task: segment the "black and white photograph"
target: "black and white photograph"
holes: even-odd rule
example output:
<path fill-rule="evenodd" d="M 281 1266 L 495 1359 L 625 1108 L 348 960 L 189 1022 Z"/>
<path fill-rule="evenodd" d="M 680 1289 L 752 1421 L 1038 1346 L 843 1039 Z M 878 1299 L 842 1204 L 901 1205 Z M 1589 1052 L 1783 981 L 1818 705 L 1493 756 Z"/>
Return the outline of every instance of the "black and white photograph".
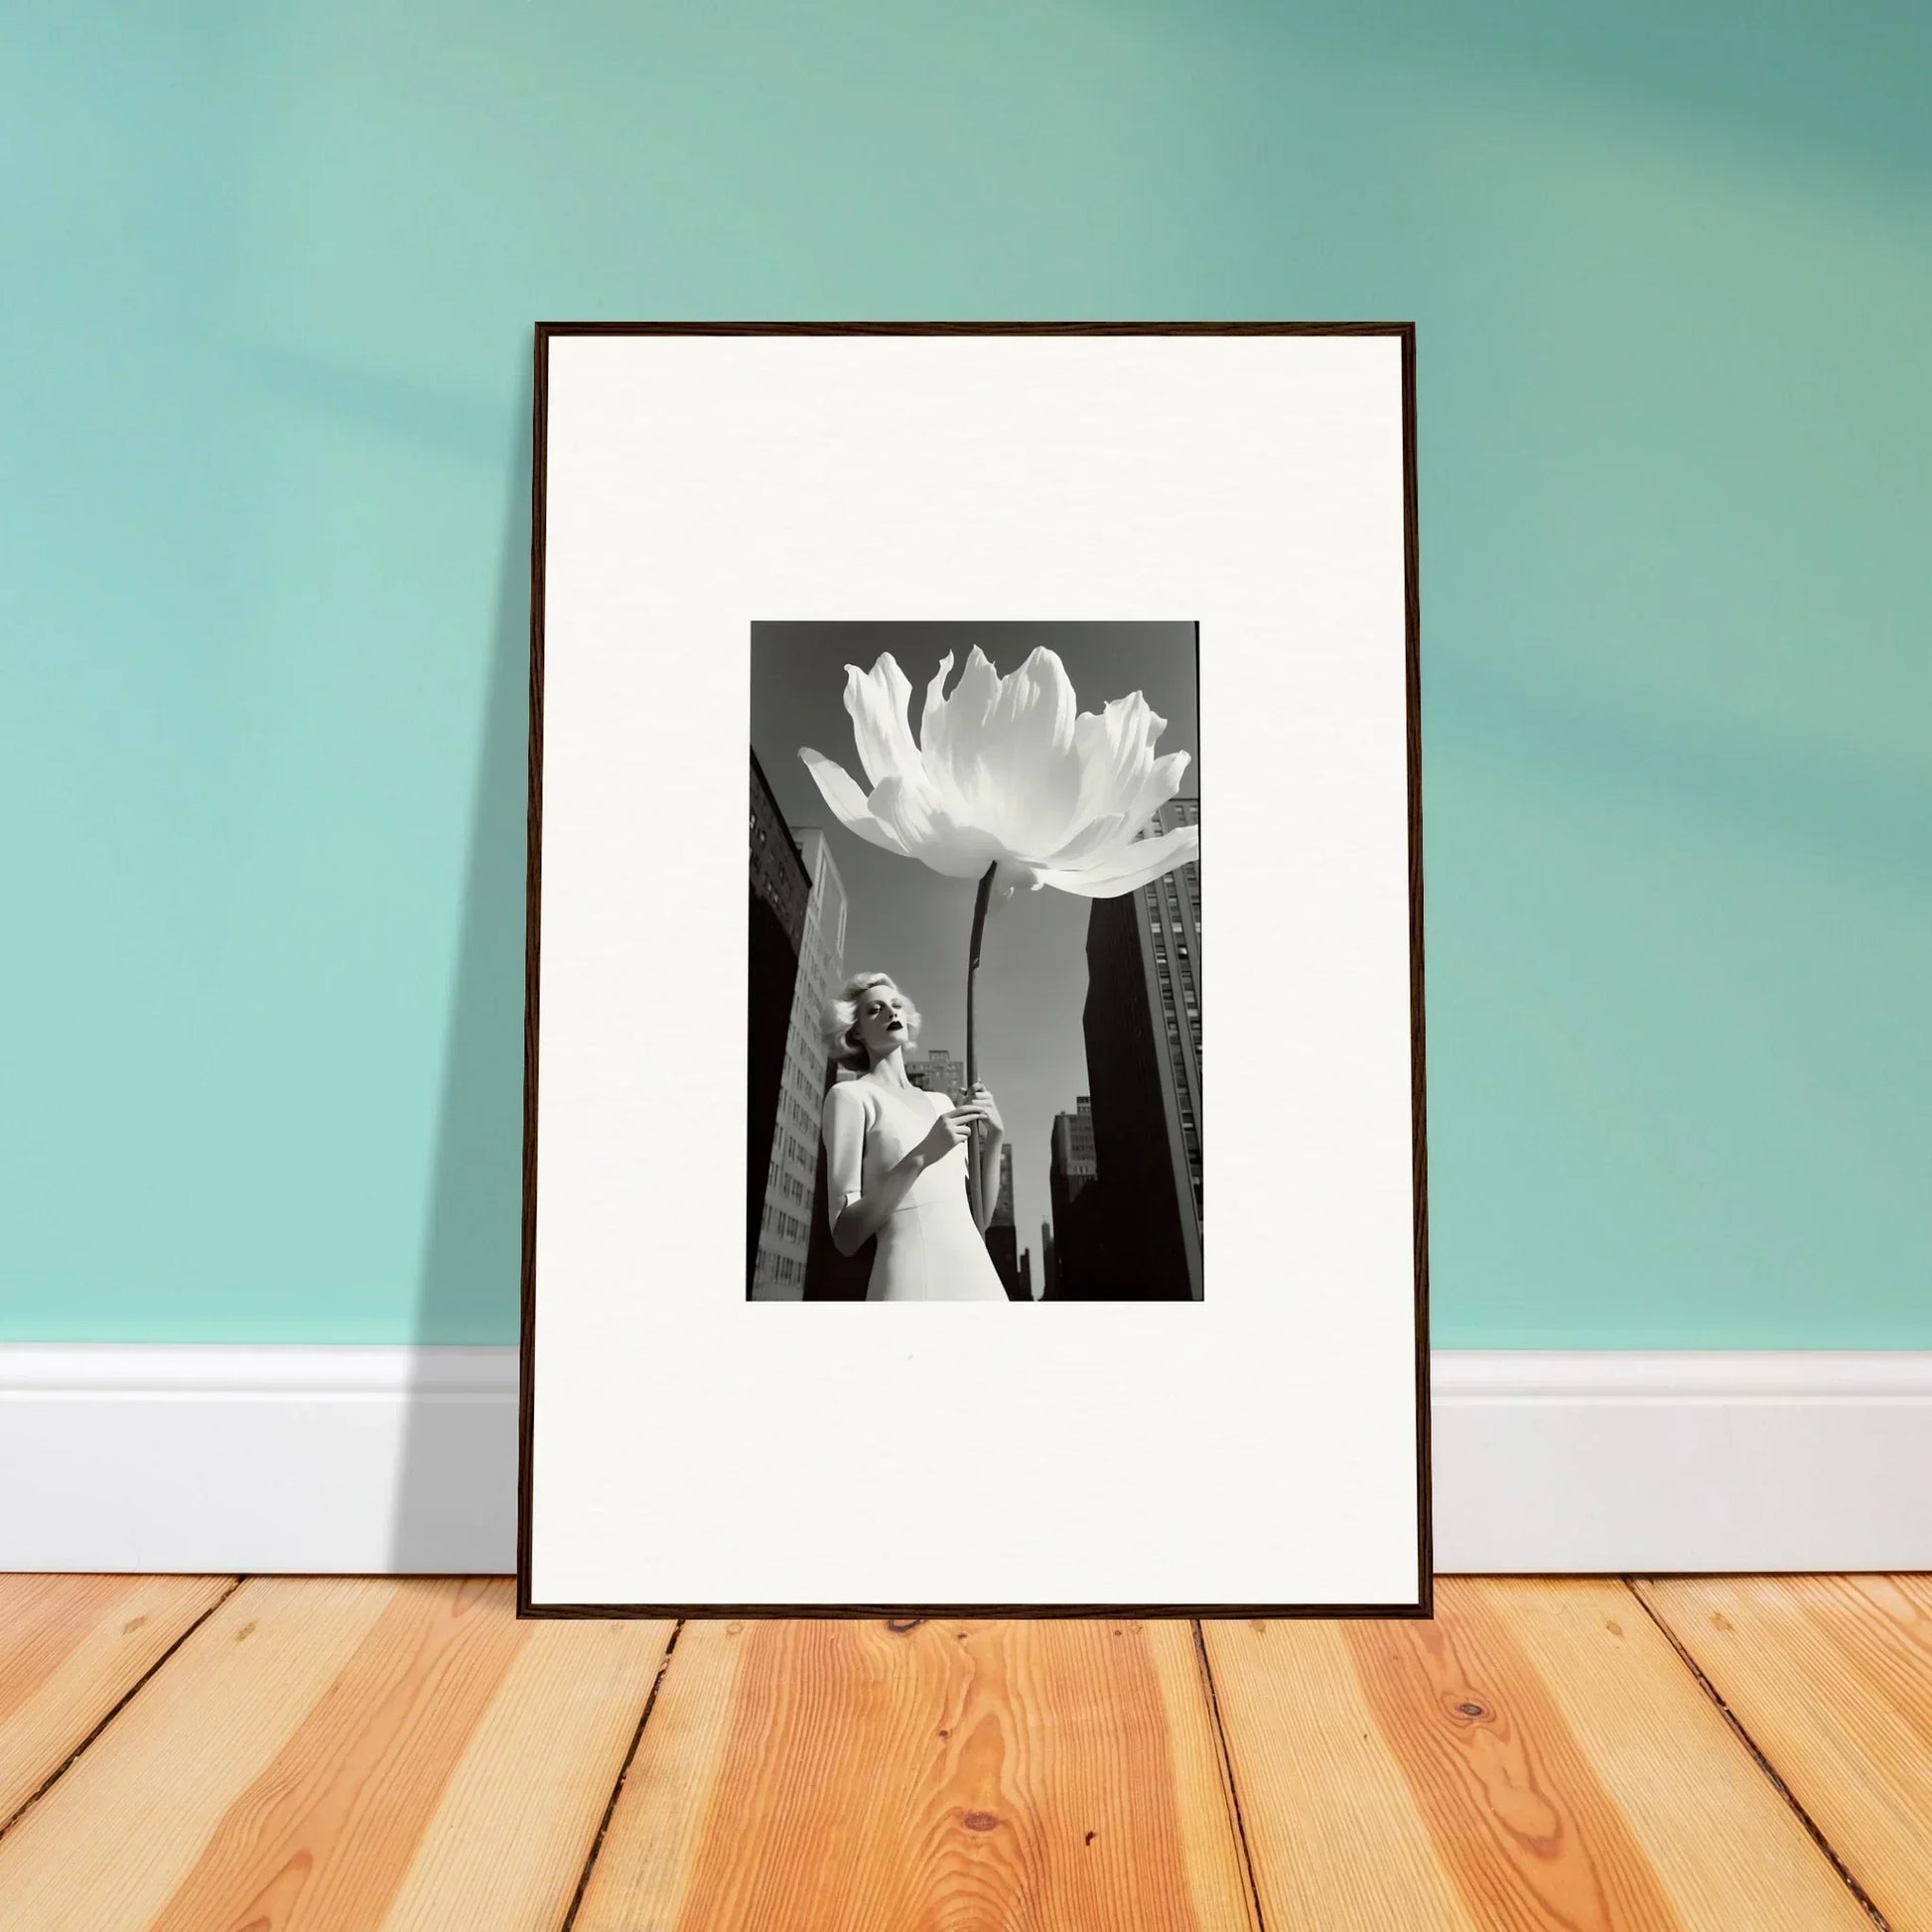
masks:
<path fill-rule="evenodd" d="M 1201 909 L 1196 625 L 1190 622 L 778 622 L 753 623 L 748 991 L 748 1298 L 760 1301 L 1018 1302 L 1202 1300 Z"/>
<path fill-rule="evenodd" d="M 535 368 L 518 1604 L 525 1615 L 1427 1614 L 1430 1523 L 1421 804 L 1413 332 L 1406 324 L 584 324 L 540 327 Z M 1204 907 L 1214 897 L 1215 1099 L 1204 1088 Z"/>

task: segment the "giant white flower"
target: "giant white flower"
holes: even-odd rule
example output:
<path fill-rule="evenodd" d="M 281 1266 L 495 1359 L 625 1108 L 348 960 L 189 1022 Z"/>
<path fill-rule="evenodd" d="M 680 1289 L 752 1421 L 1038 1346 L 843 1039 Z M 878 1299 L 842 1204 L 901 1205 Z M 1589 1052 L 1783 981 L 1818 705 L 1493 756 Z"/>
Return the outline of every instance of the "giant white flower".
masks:
<path fill-rule="evenodd" d="M 868 673 L 848 664 L 845 698 L 869 794 L 839 763 L 806 747 L 799 754 L 832 811 L 854 834 L 950 877 L 978 878 L 995 866 L 992 899 L 1003 900 L 1021 884 L 1094 897 L 1118 897 L 1196 857 L 1199 833 L 1193 825 L 1140 838 L 1157 807 L 1174 796 L 1189 759 L 1184 752 L 1155 758 L 1153 748 L 1167 726 L 1138 691 L 1108 703 L 1100 713 L 1077 713 L 1075 693 L 1056 653 L 1036 647 L 1019 670 L 1003 678 L 976 645 L 950 695 L 943 688 L 954 658 L 947 652 L 926 691 L 917 743 L 909 727 L 910 684 L 891 653 L 882 654 Z"/>

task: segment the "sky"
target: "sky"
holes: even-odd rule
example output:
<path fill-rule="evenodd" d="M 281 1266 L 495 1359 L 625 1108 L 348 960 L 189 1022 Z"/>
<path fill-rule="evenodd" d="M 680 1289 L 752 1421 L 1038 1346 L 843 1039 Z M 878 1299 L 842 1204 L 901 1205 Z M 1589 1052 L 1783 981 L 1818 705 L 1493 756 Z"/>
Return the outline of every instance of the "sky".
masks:
<path fill-rule="evenodd" d="M 869 790 L 844 703 L 847 663 L 866 670 L 890 650 L 911 685 L 910 723 L 916 738 L 925 687 L 948 649 L 954 654 L 948 693 L 976 642 L 1003 676 L 1017 669 L 1037 644 L 1059 654 L 1083 712 L 1139 689 L 1167 726 L 1154 751 L 1191 755 L 1180 794 L 1199 793 L 1194 624 L 1187 622 L 761 623 L 752 626 L 752 744 L 789 825 L 824 828 L 849 896 L 845 969 L 890 972 L 923 1017 L 912 1062 L 937 1045 L 964 1060 L 965 979 L 976 882 L 946 878 L 858 838 L 834 818 L 797 755 L 805 746 L 844 765 L 863 791 Z M 1052 1118 L 1088 1091 L 1081 1016 L 1086 990 L 1085 936 L 1091 900 L 1046 889 L 1019 893 L 987 920 L 977 984 L 980 1074 L 999 1104 L 1013 1158 L 1018 1246 L 1031 1252 L 1035 1296 L 1044 1278 L 1040 1223 L 1050 1214 L 1048 1179 Z"/>

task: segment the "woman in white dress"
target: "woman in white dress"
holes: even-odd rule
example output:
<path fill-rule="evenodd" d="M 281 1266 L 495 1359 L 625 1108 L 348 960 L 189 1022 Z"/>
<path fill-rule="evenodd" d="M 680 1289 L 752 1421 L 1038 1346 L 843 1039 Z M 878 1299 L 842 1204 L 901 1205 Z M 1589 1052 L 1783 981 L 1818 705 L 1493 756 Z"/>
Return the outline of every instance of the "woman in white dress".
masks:
<path fill-rule="evenodd" d="M 912 1084 L 902 1063 L 902 1048 L 916 1038 L 920 1017 L 888 975 L 869 972 L 853 977 L 827 1011 L 826 1035 L 832 1057 L 861 1077 L 836 1081 L 825 1096 L 822 1114 L 831 1240 L 842 1255 L 855 1254 L 868 1238 L 878 1237 L 867 1297 L 871 1301 L 1008 1301 L 984 1241 L 984 1226 L 998 1200 L 1004 1128 L 998 1108 L 986 1086 L 976 1083 L 963 1104 Z M 976 1224 L 966 1190 L 969 1129 L 981 1122 L 981 1220 Z"/>

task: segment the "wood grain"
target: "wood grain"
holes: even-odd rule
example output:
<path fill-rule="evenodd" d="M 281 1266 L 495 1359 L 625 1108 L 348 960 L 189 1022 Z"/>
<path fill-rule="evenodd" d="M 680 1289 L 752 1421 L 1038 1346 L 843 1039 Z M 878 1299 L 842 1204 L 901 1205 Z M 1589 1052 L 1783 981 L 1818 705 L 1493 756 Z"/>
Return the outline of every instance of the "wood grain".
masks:
<path fill-rule="evenodd" d="M 251 1580 L 111 1578 L 0 1578 L 0 1776 L 47 1787 L 0 1839 L 0 1926 L 69 1932 L 560 1932 L 633 1738 L 638 1744 L 571 1932 L 1254 1932 L 1243 1832 L 1269 1932 L 1867 1932 L 1872 1919 L 1676 1648 L 1689 1653 L 1896 1932 L 1932 1925 L 1932 1579 L 1678 1579 L 1625 1587 L 1595 1579 L 1438 1581 L 1436 1621 L 1215 1621 L 1200 1633 L 1171 1619 L 704 1620 L 673 1631 L 661 1621 L 515 1620 L 509 1580 Z M 1214 1731 L 1217 1703 L 1233 1766 L 1230 1791 Z"/>
<path fill-rule="evenodd" d="M 556 1927 L 593 1840 L 669 1632 L 665 1625 L 541 1627 L 516 1621 L 507 1580 L 263 1580 L 244 1585 L 197 1631 L 0 1847 L 0 1906 L 44 1932 L 376 1932 L 461 1923 L 467 1928 Z"/>
<path fill-rule="evenodd" d="M 576 1920 L 575 1932 L 1252 1932 L 1252 1909 L 1190 1626 L 1179 1620 L 883 1620 L 697 1621 L 684 1626 Z"/>
<path fill-rule="evenodd" d="M 1932 1578 L 1868 1576 L 1639 1580 L 1640 1594 L 1690 1655 L 1895 1932 L 1932 1927 Z"/>
<path fill-rule="evenodd" d="M 1203 1632 L 1268 1932 L 1401 1926 L 1405 1932 L 1870 1932 L 1866 1915 L 1636 1600 L 1613 1581 L 1438 1579 L 1434 1622 L 1211 1622 Z"/>
<path fill-rule="evenodd" d="M 177 1640 L 235 1587 L 233 1577 L 144 1577 L 76 1574 L 52 1576 L 0 1575 L 0 1826 L 4 1826 L 64 1764 Z"/>
<path fill-rule="evenodd" d="M 559 1926 L 588 1860 L 658 1674 L 672 1623 L 518 1624 L 524 1638 L 428 1820 L 380 1932 L 535 1932 Z M 492 1598 L 491 1616 L 503 1616 L 509 1598 Z"/>

